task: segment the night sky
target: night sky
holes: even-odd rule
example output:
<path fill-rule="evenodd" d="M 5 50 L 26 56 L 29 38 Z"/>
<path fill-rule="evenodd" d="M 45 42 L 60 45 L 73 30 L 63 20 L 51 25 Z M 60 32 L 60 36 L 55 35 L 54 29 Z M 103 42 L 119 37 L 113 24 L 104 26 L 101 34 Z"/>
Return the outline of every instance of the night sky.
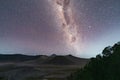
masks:
<path fill-rule="evenodd" d="M 75 37 L 80 38 L 80 42 L 81 43 L 76 45 L 81 47 L 79 47 L 79 52 L 76 53 L 72 48 L 73 47 L 68 47 L 68 44 L 66 44 L 64 33 L 62 29 L 60 27 L 62 22 L 58 20 L 56 13 L 60 13 L 56 11 L 55 10 L 55 5 L 51 2 L 56 0 L 0 0 L 0 53 L 6 54 L 19 53 L 36 55 L 47 54 L 49 55 L 54 54 L 71 54 L 76 55 L 80 57 L 91 57 L 102 52 L 103 48 L 107 46 L 112 45 L 117 42 L 120 41 L 120 0 L 70 0 L 72 13 L 73 13 L 75 25 L 77 25 L 77 31 L 76 29 L 78 35 Z"/>

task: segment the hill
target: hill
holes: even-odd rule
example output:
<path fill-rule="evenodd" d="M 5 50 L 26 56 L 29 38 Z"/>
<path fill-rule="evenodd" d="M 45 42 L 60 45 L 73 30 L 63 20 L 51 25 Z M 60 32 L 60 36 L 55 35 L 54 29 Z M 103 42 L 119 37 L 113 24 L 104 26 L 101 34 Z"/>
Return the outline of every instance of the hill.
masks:
<path fill-rule="evenodd" d="M 5 54 L 7 55 L 0 55 L 0 80 L 59 80 L 63 79 L 61 80 L 66 80 L 69 75 L 82 67 L 89 61 L 88 59 L 84 59 L 72 56 L 73 55 L 54 55 L 48 56 L 44 55 L 34 56 L 23 55 L 19 54 L 9 55 Z"/>
<path fill-rule="evenodd" d="M 40 57 L 34 60 L 28 61 L 26 62 L 29 63 L 37 64 L 48 65 L 82 65 L 86 64 L 89 60 L 90 59 L 85 59 L 76 57 L 71 55 L 50 55 L 52 56 L 41 55 Z"/>
<path fill-rule="evenodd" d="M 71 60 L 69 59 L 65 56 L 56 56 L 51 58 L 50 56 L 50 59 L 46 60 L 43 64 L 47 64 L 60 65 L 67 65 L 76 64 Z"/>
<path fill-rule="evenodd" d="M 0 54 L 0 62 L 20 62 L 24 61 L 33 60 L 39 58 L 41 56 L 33 56 L 20 54 Z"/>

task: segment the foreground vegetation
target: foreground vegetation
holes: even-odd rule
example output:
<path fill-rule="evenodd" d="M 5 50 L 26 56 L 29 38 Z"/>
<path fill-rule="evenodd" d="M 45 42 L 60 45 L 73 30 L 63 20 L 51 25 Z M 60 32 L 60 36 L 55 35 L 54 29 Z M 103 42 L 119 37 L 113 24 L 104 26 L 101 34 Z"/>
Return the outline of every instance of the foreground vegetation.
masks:
<path fill-rule="evenodd" d="M 68 76 L 68 80 L 120 80 L 120 42 L 117 43 L 113 46 L 112 47 L 110 46 L 106 47 L 103 51 L 102 54 L 97 55 L 96 58 L 91 58 L 90 62 L 83 68 L 79 70 L 73 74 L 69 77 Z"/>

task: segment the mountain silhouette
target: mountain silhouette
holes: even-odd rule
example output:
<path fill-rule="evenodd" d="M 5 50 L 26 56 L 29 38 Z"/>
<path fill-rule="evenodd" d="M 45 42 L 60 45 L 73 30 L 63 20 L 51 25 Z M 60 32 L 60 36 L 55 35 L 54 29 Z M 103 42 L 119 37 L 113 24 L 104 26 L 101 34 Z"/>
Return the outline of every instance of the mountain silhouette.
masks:
<path fill-rule="evenodd" d="M 82 65 L 86 64 L 89 60 L 89 59 L 80 58 L 70 55 L 54 55 L 56 54 L 49 56 L 44 56 L 46 55 L 41 56 L 37 59 L 36 60 L 32 60 L 31 62 L 37 64 L 51 65 Z"/>
<path fill-rule="evenodd" d="M 76 57 L 71 55 L 58 55 L 54 54 L 50 56 L 44 55 L 40 55 L 34 56 L 19 54 L 0 54 L 0 62 L 21 62 L 34 64 L 38 64 L 51 65 L 80 65 L 78 64 L 82 65 L 86 64 L 89 60 L 90 59 L 85 59 Z"/>

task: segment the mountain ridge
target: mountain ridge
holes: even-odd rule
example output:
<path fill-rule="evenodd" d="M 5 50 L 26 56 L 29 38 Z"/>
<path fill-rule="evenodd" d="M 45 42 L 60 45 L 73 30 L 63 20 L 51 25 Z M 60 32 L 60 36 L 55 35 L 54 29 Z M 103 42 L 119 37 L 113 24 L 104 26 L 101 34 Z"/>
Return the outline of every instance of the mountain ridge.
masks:
<path fill-rule="evenodd" d="M 22 62 L 29 63 L 38 64 L 42 64 L 47 65 L 45 64 L 52 65 L 72 65 L 83 64 L 89 61 L 89 59 L 87 59 L 76 57 L 72 55 L 59 55 L 53 54 L 49 56 L 45 55 L 38 55 L 34 56 L 30 55 L 18 54 L 0 54 L 0 62 Z"/>

